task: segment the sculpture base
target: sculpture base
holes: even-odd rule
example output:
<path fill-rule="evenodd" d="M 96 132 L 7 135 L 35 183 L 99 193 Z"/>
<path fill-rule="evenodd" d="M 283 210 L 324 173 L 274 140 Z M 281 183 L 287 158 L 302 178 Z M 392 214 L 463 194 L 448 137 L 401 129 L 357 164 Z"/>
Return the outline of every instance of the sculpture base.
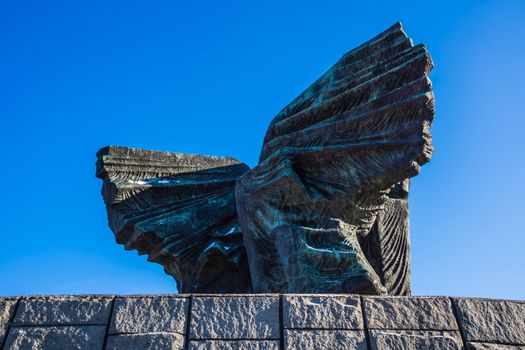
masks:
<path fill-rule="evenodd" d="M 259 294 L 255 295 L 154 295 L 124 296 L 102 295 L 12 297 L 0 298 L 0 344 L 3 349 L 248 349 L 480 349 L 523 349 L 525 345 L 525 301 L 438 297 L 372 297 L 353 295 L 296 295 Z"/>

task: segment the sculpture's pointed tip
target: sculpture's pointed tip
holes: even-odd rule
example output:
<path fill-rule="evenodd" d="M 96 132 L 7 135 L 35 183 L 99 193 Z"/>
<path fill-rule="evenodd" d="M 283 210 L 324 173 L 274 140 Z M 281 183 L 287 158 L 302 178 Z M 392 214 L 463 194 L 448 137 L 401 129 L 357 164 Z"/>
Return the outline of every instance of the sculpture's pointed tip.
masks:
<path fill-rule="evenodd" d="M 399 32 L 408 37 L 401 22 L 399 21 L 397 21 L 377 36 L 378 37 L 388 35 L 394 33 L 399 33 Z"/>
<path fill-rule="evenodd" d="M 413 47 L 413 42 L 406 32 L 401 21 L 397 21 L 395 24 L 390 27 L 388 31 L 397 31 L 401 32 L 404 36 L 410 40 L 410 43 Z"/>
<path fill-rule="evenodd" d="M 102 147 L 98 150 L 96 154 L 97 158 L 103 155 L 106 155 L 109 151 L 112 146 L 111 145 L 107 145 L 107 146 Z"/>
<path fill-rule="evenodd" d="M 99 157 L 113 153 L 123 149 L 127 149 L 127 147 L 112 145 L 108 145 L 99 149 L 99 151 L 97 151 L 96 156 Z"/>
<path fill-rule="evenodd" d="M 406 34 L 402 23 L 400 22 L 402 21 L 397 21 L 397 22 L 393 24 L 390 28 L 392 30 L 396 31 L 400 31 Z"/>

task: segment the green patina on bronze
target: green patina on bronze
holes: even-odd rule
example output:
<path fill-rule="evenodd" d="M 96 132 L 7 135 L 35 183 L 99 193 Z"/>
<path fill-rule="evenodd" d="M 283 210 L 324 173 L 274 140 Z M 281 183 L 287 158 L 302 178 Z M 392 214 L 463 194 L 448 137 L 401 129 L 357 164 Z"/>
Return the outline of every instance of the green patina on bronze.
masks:
<path fill-rule="evenodd" d="M 150 151 L 121 147 L 106 147 L 98 153 L 97 176 L 104 180 L 102 193 L 107 206 L 110 225 L 119 243 L 148 255 L 150 260 L 163 264 L 166 272 L 176 278 L 180 292 L 335 293 L 410 295 L 410 272 L 408 202 L 409 178 L 418 174 L 422 165 L 429 161 L 432 153 L 430 128 L 434 115 L 434 99 L 428 75 L 432 68 L 430 56 L 423 45 L 414 45 L 398 23 L 347 54 L 278 114 L 271 122 L 265 138 L 259 164 L 252 169 L 232 158 Z"/>

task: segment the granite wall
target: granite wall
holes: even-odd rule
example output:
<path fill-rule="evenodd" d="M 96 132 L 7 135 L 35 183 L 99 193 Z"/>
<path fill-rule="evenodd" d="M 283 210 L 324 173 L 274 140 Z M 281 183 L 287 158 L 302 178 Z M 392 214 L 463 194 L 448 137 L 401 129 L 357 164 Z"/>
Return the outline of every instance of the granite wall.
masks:
<path fill-rule="evenodd" d="M 352 295 L 166 295 L 124 296 L 88 295 L 84 296 L 41 296 L 0 298 L 0 343 L 3 349 L 248 349 L 357 349 L 362 350 L 385 349 L 525 349 L 525 302 L 521 301 L 436 297 L 363 297 Z"/>

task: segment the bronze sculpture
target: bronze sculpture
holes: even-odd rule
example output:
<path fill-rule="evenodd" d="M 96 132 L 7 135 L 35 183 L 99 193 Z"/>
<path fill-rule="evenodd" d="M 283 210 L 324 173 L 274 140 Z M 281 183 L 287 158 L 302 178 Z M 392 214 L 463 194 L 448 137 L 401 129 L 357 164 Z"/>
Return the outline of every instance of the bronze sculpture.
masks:
<path fill-rule="evenodd" d="M 424 45 L 413 45 L 399 22 L 389 29 L 348 53 L 273 119 L 266 134 L 259 164 L 252 169 L 231 158 L 203 156 L 141 150 L 123 147 L 107 147 L 98 152 L 97 176 L 104 180 L 102 193 L 107 206 L 110 225 L 119 243 L 149 255 L 149 260 L 161 263 L 176 280 L 180 292 L 212 292 L 349 293 L 410 295 L 408 208 L 407 200 L 410 177 L 417 175 L 422 165 L 430 160 L 432 151 L 430 129 L 434 114 L 434 100 L 428 75 L 433 65 Z"/>

